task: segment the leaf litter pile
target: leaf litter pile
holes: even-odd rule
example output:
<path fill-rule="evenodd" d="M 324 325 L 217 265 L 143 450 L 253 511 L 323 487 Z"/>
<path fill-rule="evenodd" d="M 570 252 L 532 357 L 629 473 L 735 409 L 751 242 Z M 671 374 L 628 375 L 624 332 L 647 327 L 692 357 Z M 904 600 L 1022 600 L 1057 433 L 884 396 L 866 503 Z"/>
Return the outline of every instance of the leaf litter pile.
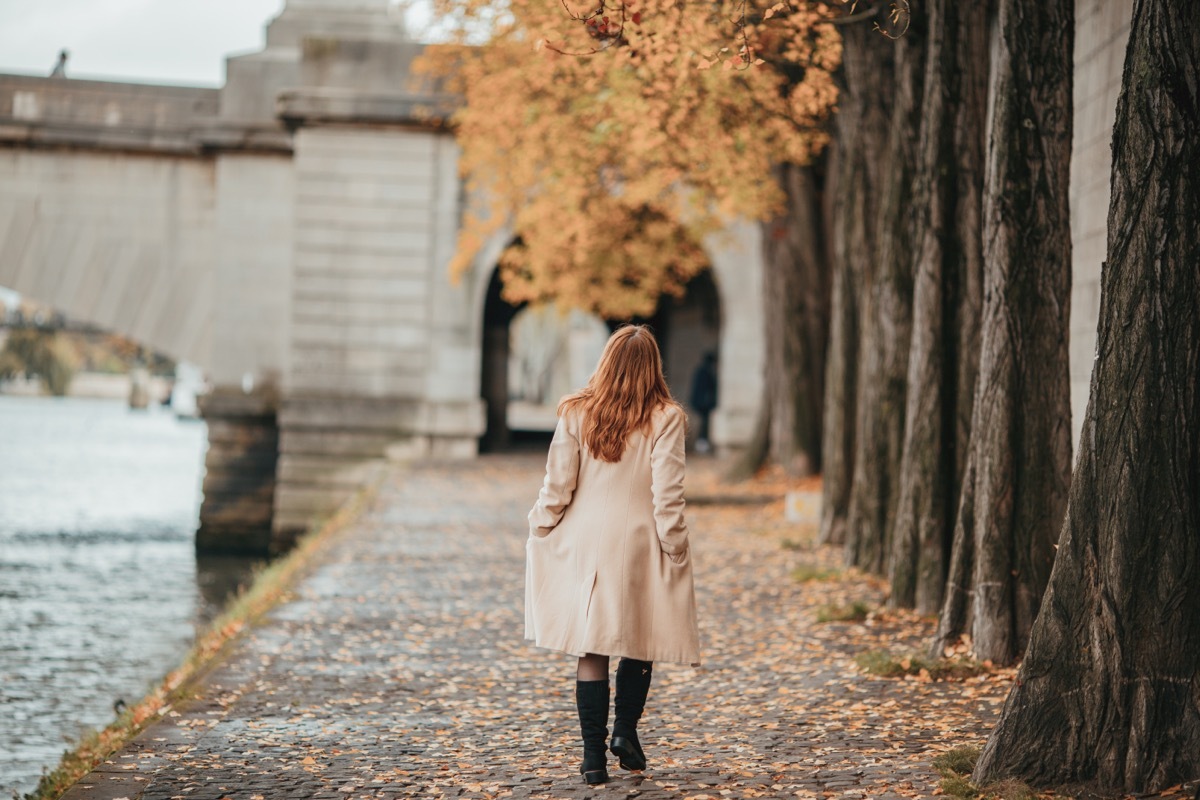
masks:
<path fill-rule="evenodd" d="M 704 662 L 701 668 L 659 665 L 639 732 L 650 763 L 645 773 L 627 773 L 610 759 L 610 784 L 587 788 L 577 773 L 580 751 L 574 705 L 573 658 L 532 648 L 522 637 L 525 516 L 541 483 L 542 455 L 488 457 L 468 464 L 396 468 L 368 510 L 264 621 L 245 635 L 228 659 L 213 670 L 196 701 L 175 710 L 68 793 L 67 798 L 124 797 L 151 800 L 414 797 L 517 798 L 637 797 L 642 798 L 917 798 L 943 793 L 935 758 L 965 747 L 980 747 L 996 718 L 1014 673 L 956 658 L 932 661 L 923 657 L 933 622 L 881 609 L 882 584 L 864 575 L 843 573 L 838 550 L 814 546 L 815 527 L 785 512 L 784 493 L 814 489 L 770 474 L 733 487 L 719 482 L 713 460 L 696 460 L 687 486 Z"/>

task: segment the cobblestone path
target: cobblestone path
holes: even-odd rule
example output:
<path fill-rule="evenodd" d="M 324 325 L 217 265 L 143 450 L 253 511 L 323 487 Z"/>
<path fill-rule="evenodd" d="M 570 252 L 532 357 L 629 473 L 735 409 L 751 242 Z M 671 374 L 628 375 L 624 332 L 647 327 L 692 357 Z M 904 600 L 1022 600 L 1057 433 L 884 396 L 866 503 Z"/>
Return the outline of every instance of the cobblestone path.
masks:
<path fill-rule="evenodd" d="M 705 662 L 701 668 L 659 666 L 641 730 L 651 767 L 643 774 L 625 773 L 611 760 L 612 783 L 592 789 L 580 783 L 572 658 L 530 648 L 522 639 L 525 513 L 535 498 L 544 458 L 532 455 L 484 458 L 474 463 L 394 469 L 366 514 L 340 537 L 285 602 L 238 642 L 232 655 L 210 675 L 201 696 L 158 723 L 74 787 L 66 797 L 160 800 L 440 797 L 582 798 L 927 797 L 936 791 L 932 756 L 958 744 L 982 744 L 1008 685 L 1003 681 L 944 683 L 870 678 L 857 672 L 852 657 L 866 642 L 888 647 L 918 646 L 910 625 L 887 622 L 815 624 L 814 609 L 821 603 L 880 598 L 863 580 L 798 583 L 791 575 L 799 560 L 836 562 L 836 554 L 806 548 L 782 519 L 781 504 L 733 504 L 728 496 L 689 506 Z"/>

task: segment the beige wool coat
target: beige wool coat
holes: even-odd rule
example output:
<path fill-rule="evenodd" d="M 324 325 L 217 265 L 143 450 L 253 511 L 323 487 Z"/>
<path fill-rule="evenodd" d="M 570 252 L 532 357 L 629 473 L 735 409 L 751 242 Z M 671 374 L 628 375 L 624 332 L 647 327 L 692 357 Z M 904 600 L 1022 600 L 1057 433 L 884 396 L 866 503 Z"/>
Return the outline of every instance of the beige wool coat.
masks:
<path fill-rule="evenodd" d="M 529 514 L 530 536 L 527 542 L 526 599 L 526 637 L 541 647 L 579 656 L 589 653 L 697 665 L 700 659 L 689 532 L 684 519 L 685 414 L 671 406 L 655 413 L 649 435 L 632 432 L 620 462 L 612 463 L 593 458 L 582 441 L 581 421 L 575 413 L 560 419 L 549 450 L 546 475 L 536 503 Z"/>

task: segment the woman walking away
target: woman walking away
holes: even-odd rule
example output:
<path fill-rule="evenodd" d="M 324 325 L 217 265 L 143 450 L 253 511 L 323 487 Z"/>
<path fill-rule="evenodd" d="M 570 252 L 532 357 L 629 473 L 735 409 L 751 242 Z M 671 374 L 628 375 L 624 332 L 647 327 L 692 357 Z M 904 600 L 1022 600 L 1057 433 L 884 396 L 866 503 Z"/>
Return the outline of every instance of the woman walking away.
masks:
<path fill-rule="evenodd" d="M 663 376 L 661 357 L 652 333 L 644 326 L 624 326 L 612 335 L 586 388 L 560 401 L 558 423 L 549 451 L 545 480 L 529 518 L 526 587 L 526 636 L 538 646 L 578 656 L 576 694 L 584 752 L 580 771 L 588 785 L 608 781 L 606 751 L 609 747 L 625 770 L 645 770 L 646 760 L 637 732 L 652 677 L 653 661 L 698 665 L 699 652 L 690 549 L 684 516 L 685 412 L 671 396 Z M 609 657 L 621 657 L 616 673 L 615 711 L 611 743 L 608 747 Z"/>

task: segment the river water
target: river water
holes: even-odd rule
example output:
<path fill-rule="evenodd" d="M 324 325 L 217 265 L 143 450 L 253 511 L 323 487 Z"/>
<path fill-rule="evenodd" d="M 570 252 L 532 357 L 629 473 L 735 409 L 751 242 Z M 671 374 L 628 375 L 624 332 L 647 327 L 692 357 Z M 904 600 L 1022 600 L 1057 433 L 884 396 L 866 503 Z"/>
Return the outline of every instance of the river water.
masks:
<path fill-rule="evenodd" d="M 192 538 L 198 521 L 206 432 L 203 422 L 178 420 L 169 410 L 130 411 L 123 402 L 77 399 L 0 397 L 0 797 L 32 790 L 42 769 L 56 764 L 62 751 L 86 731 L 110 723 L 118 698 L 132 704 L 183 658 L 199 628 L 212 618 L 233 589 L 250 575 L 251 562 L 244 559 L 196 559 Z"/>

